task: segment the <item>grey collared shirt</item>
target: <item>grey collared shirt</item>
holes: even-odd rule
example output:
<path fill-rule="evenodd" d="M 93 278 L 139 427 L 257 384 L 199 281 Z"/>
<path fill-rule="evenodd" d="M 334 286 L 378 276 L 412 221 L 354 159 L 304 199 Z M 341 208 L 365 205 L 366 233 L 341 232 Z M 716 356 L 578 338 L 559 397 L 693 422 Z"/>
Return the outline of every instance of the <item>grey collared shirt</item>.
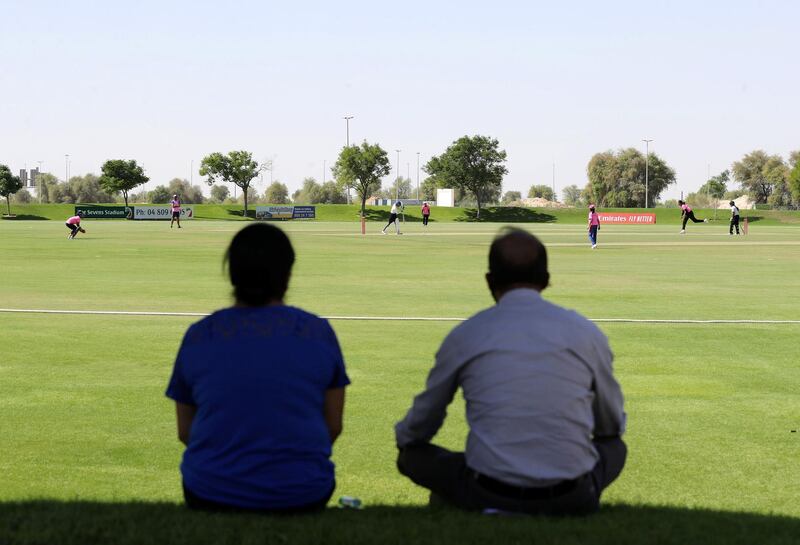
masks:
<path fill-rule="evenodd" d="M 575 478 L 591 470 L 599 458 L 592 442 L 593 437 L 619 436 L 624 432 L 625 422 L 622 392 L 612 372 L 612 355 L 606 336 L 591 322 L 577 313 L 545 301 L 534 289 L 517 289 L 506 293 L 496 305 L 479 313 L 452 330 L 441 346 L 423 392 L 417 396 L 408 415 L 394 427 L 399 448 L 416 441 L 430 441 L 442 425 L 447 408 L 459 386 L 463 389 L 469 431 L 465 452 L 467 465 L 476 471 L 509 484 L 526 487 L 546 486 L 562 480 Z"/>

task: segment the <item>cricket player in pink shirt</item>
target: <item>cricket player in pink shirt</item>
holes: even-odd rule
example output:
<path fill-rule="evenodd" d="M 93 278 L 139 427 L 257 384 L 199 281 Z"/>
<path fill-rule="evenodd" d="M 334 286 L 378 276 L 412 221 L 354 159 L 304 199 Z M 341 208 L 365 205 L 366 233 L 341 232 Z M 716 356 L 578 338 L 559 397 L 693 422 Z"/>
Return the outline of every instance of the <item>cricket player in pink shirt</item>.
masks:
<path fill-rule="evenodd" d="M 682 219 L 682 228 L 679 234 L 685 234 L 685 228 L 688 220 L 691 219 L 694 223 L 698 223 L 707 222 L 707 219 L 697 219 L 694 214 L 691 207 L 683 200 L 679 200 L 678 203 L 682 211 L 681 215 Z"/>
<path fill-rule="evenodd" d="M 596 211 L 595 205 L 590 203 L 589 208 L 588 223 L 589 239 L 591 243 L 591 248 L 595 249 L 597 245 L 597 233 L 600 228 L 600 224 L 599 215 Z"/>
<path fill-rule="evenodd" d="M 423 219 L 423 226 L 427 226 L 428 224 L 430 213 L 430 207 L 428 203 L 424 202 L 421 208 L 421 211 Z"/>
<path fill-rule="evenodd" d="M 174 194 L 171 202 L 172 220 L 171 218 L 170 228 L 172 228 L 175 221 L 177 221 L 178 228 L 181 228 L 180 223 L 181 203 L 179 198 L 177 194 Z"/>
<path fill-rule="evenodd" d="M 80 226 L 81 220 L 80 213 L 67 219 L 65 223 L 66 227 L 70 229 L 70 234 L 68 235 L 68 239 L 74 239 L 78 232 L 84 233 L 87 231 Z"/>

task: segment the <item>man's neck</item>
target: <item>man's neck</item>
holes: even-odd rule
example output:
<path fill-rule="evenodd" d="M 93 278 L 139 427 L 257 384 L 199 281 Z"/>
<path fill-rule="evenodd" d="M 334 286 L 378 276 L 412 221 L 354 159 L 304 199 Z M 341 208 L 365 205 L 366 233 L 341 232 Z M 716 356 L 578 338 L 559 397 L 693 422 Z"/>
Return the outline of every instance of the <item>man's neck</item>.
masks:
<path fill-rule="evenodd" d="M 523 289 L 527 289 L 536 291 L 537 293 L 541 293 L 542 289 L 539 285 L 527 283 L 518 283 L 516 284 L 512 284 L 508 286 L 504 286 L 502 289 L 498 289 L 493 292 L 493 296 L 496 302 L 499 302 L 505 295 L 514 290 Z"/>

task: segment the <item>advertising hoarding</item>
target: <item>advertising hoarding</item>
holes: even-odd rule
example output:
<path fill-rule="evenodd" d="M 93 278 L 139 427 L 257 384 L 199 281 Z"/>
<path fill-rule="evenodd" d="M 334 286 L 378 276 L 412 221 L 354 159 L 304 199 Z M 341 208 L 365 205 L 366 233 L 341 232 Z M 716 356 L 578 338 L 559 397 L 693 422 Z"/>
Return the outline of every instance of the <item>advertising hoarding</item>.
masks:
<path fill-rule="evenodd" d="M 75 205 L 75 215 L 79 215 L 85 219 L 90 218 L 131 219 L 133 216 L 132 208 L 121 205 Z"/>
<path fill-rule="evenodd" d="M 603 213 L 602 212 L 598 214 L 601 224 L 656 224 L 656 213 L 617 213 L 615 212 Z"/>
<path fill-rule="evenodd" d="M 171 206 L 143 206 L 137 205 L 133 207 L 133 219 L 138 220 L 171 220 L 172 217 Z M 183 206 L 182 205 L 180 219 L 184 220 L 193 218 L 193 207 Z"/>
<path fill-rule="evenodd" d="M 289 220 L 293 218 L 293 212 L 295 207 L 291 206 L 256 206 L 256 220 Z"/>
<path fill-rule="evenodd" d="M 293 208 L 292 219 L 315 219 L 315 206 L 294 206 Z"/>

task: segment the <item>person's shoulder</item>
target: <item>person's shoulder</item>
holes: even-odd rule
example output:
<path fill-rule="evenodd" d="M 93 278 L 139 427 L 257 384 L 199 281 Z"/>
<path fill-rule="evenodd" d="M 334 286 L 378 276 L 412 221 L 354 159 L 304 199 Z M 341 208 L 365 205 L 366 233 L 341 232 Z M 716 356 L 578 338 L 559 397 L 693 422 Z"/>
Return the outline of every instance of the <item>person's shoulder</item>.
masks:
<path fill-rule="evenodd" d="M 599 335 L 605 337 L 605 335 L 593 321 L 575 310 L 564 307 L 543 299 L 543 303 L 548 307 L 548 320 L 561 325 L 567 330 L 579 334 L 596 336 Z"/>
<path fill-rule="evenodd" d="M 313 323 L 327 323 L 327 320 L 318 315 L 295 306 L 286 305 L 281 307 L 280 306 L 281 311 L 296 318 L 296 319 L 306 321 Z"/>
<path fill-rule="evenodd" d="M 328 320 L 315 314 L 297 307 L 289 306 L 285 306 L 280 309 L 295 323 L 295 330 L 301 335 L 316 340 L 329 340 L 333 332 L 333 330 Z"/>
<path fill-rule="evenodd" d="M 220 310 L 209 315 L 190 325 L 186 332 L 184 339 L 184 345 L 198 344 L 209 339 L 214 325 L 219 319 L 224 310 Z"/>
<path fill-rule="evenodd" d="M 451 339 L 470 339 L 482 336 L 478 333 L 485 328 L 487 323 L 492 323 L 497 312 L 497 306 L 493 305 L 480 311 L 466 319 L 462 321 L 451 330 L 447 337 Z"/>

